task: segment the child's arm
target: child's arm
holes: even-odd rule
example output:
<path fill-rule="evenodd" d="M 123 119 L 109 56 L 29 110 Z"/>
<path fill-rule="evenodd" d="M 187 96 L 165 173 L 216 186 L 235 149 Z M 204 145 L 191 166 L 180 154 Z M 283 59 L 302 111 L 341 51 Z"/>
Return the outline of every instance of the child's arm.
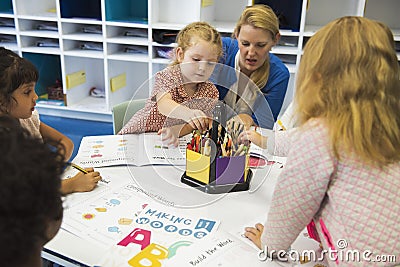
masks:
<path fill-rule="evenodd" d="M 195 109 L 191 109 L 183 105 L 176 103 L 172 98 L 171 93 L 158 93 L 156 98 L 158 109 L 160 113 L 170 118 L 182 119 L 190 124 L 190 126 L 201 131 L 208 129 L 209 119 L 203 111 Z"/>
<path fill-rule="evenodd" d="M 158 135 L 161 135 L 162 141 L 166 142 L 169 144 L 167 145 L 172 145 L 176 147 L 179 145 L 179 139 L 178 135 L 174 132 L 172 128 L 163 128 L 158 131 Z"/>
<path fill-rule="evenodd" d="M 238 122 L 244 125 L 246 129 L 250 128 L 253 124 L 254 126 L 254 122 L 252 118 L 249 114 L 248 114 L 243 113 L 239 114 L 234 117 L 233 116 L 233 120 Z"/>
<path fill-rule="evenodd" d="M 167 141 L 169 145 L 171 144 L 175 146 L 176 148 L 179 144 L 179 137 L 185 136 L 193 131 L 193 128 L 188 124 L 179 124 L 181 125 L 176 125 L 169 127 L 163 128 L 158 131 L 158 134 L 162 136 L 162 141 Z"/>
<path fill-rule="evenodd" d="M 246 141 L 249 141 L 262 148 L 265 149 L 267 148 L 267 137 L 262 135 L 254 130 L 245 130 L 247 131 L 243 131 L 239 136 L 239 142 L 242 143 Z"/>
<path fill-rule="evenodd" d="M 78 172 L 74 177 L 67 179 L 63 180 L 61 186 L 61 192 L 64 194 L 68 194 L 76 192 L 85 192 L 93 190 L 97 184 L 102 178 L 99 172 L 93 170 L 93 168 L 86 168 L 87 174 L 81 173 L 83 172 Z"/>
<path fill-rule="evenodd" d="M 49 126 L 42 122 L 40 122 L 40 132 L 44 141 L 49 140 L 53 142 L 59 142 L 64 147 L 65 153 L 64 152 L 65 161 L 69 160 L 73 152 L 74 146 L 74 144 L 71 139 L 66 136 L 55 129 Z"/>

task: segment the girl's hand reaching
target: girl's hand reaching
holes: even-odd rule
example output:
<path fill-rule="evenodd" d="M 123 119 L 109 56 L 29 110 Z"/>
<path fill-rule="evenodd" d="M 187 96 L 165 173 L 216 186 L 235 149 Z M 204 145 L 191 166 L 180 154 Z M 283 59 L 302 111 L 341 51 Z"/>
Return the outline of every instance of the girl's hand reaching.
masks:
<path fill-rule="evenodd" d="M 245 143 L 249 141 L 260 147 L 264 149 L 267 148 L 267 137 L 263 136 L 259 133 L 253 130 L 246 130 L 241 133 L 240 134 L 238 138 L 239 143 Z"/>
<path fill-rule="evenodd" d="M 176 147 L 179 145 L 179 140 L 177 136 L 179 136 L 170 128 L 163 128 L 159 130 L 157 134 L 160 135 L 163 142 L 167 142 L 168 145 L 172 145 Z"/>
<path fill-rule="evenodd" d="M 201 131 L 202 132 L 208 129 L 209 125 L 209 120 L 210 120 L 204 112 L 200 110 L 194 109 L 188 114 L 188 118 L 186 120 L 190 126 L 194 129 L 197 129 Z"/>

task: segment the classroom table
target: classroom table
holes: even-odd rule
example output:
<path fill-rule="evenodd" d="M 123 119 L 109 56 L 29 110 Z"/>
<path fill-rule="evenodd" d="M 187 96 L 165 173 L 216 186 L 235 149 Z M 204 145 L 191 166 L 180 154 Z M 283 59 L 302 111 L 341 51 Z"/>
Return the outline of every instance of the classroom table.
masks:
<path fill-rule="evenodd" d="M 285 162 L 285 158 L 269 156 L 275 163 L 264 168 L 252 169 L 253 175 L 249 191 L 233 192 L 225 194 L 207 194 L 180 182 L 180 178 L 183 172 L 183 166 L 143 166 L 139 167 L 131 166 L 122 166 L 97 168 L 103 176 L 109 175 L 123 179 L 132 180 L 144 189 L 151 191 L 153 195 L 159 195 L 161 200 L 167 202 L 173 202 L 176 207 L 220 221 L 219 229 L 232 233 L 238 233 L 245 227 L 258 221 L 262 222 L 266 216 L 272 196 L 274 186 Z M 61 228 L 59 232 L 45 247 L 42 254 L 43 257 L 63 266 L 93 266 L 105 252 L 103 247 L 76 236 Z M 86 193 L 74 194 L 74 198 L 85 197 Z M 256 252 L 253 257 L 257 258 Z"/>

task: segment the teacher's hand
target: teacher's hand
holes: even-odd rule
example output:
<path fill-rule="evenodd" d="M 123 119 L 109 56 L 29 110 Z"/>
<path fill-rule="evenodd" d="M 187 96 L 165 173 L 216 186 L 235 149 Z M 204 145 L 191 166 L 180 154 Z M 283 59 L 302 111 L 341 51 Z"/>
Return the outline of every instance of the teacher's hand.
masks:
<path fill-rule="evenodd" d="M 253 124 L 254 126 L 254 122 L 251 116 L 247 114 L 239 114 L 231 118 L 236 122 L 238 122 L 244 125 L 246 130 L 250 128 Z"/>

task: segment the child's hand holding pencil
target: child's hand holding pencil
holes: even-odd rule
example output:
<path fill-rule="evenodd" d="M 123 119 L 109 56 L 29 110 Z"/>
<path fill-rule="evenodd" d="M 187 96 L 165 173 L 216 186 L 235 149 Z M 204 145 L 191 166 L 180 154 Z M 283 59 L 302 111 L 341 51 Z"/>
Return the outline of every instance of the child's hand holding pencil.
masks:
<path fill-rule="evenodd" d="M 63 180 L 61 189 L 62 193 L 67 194 L 75 192 L 86 192 L 91 191 L 95 188 L 97 184 L 102 178 L 99 172 L 94 170 L 93 168 L 83 168 L 73 163 L 69 163 L 70 166 L 80 171 L 76 175 L 68 179 Z"/>

